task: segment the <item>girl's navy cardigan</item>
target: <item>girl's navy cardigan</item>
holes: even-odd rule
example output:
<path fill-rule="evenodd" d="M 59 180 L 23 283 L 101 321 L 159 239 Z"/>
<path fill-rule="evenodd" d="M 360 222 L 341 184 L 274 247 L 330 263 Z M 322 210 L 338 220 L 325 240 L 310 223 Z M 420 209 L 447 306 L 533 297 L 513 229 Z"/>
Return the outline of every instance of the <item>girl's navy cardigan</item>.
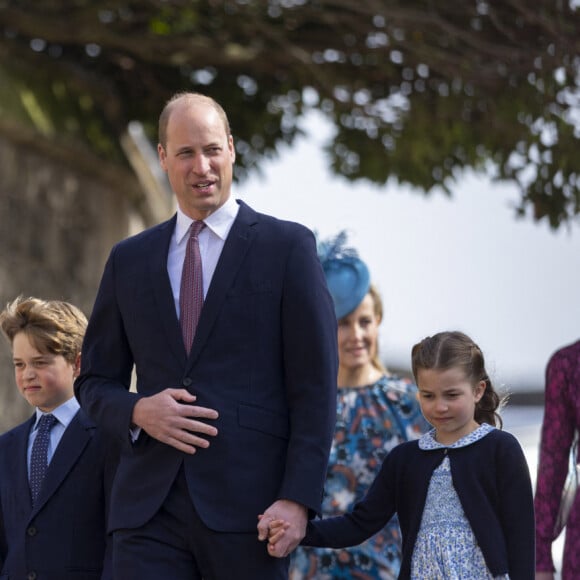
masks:
<path fill-rule="evenodd" d="M 390 452 L 365 497 L 353 507 L 352 513 L 309 522 L 306 537 L 301 541 L 304 545 L 340 548 L 359 544 L 380 530 L 394 514 L 398 514 L 402 535 L 402 562 L 399 579 L 410 579 L 412 553 L 420 527 L 423 510 L 432 473 L 447 453 L 449 454 L 453 484 L 489 569 L 494 576 L 509 574 L 510 580 L 533 580 L 535 575 L 535 541 L 532 485 L 526 460 L 520 445 L 514 436 L 496 428 L 477 441 L 464 447 L 427 450 L 420 450 L 417 440 L 403 443 Z"/>

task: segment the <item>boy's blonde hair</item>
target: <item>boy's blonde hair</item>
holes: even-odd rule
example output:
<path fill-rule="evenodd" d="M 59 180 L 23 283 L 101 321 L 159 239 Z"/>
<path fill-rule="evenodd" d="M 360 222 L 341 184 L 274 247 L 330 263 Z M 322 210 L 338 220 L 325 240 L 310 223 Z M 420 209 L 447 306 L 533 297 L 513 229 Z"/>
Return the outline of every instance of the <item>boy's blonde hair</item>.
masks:
<path fill-rule="evenodd" d="M 57 300 L 44 300 L 33 297 L 25 298 L 20 296 L 6 306 L 0 314 L 0 328 L 12 346 L 15 335 L 23 331 L 37 350 L 42 353 L 47 354 L 62 355 L 67 362 L 74 365 L 80 352 L 87 324 L 87 318 L 80 309 L 69 303 Z"/>

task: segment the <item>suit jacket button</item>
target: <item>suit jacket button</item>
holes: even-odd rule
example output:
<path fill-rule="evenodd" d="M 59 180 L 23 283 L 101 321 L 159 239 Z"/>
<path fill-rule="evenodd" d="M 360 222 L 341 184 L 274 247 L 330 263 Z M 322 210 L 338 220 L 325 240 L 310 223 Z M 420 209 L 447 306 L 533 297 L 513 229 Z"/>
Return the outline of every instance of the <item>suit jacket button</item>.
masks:
<path fill-rule="evenodd" d="M 183 379 L 182 383 L 184 387 L 188 387 L 191 386 L 192 382 L 193 382 L 191 378 L 189 377 L 187 377 Z"/>
<path fill-rule="evenodd" d="M 35 571 L 31 571 L 26 575 L 27 580 L 36 580 L 37 578 L 38 577 L 36 572 Z"/>
<path fill-rule="evenodd" d="M 28 536 L 35 536 L 37 533 L 37 528 L 34 526 L 29 526 L 26 531 Z"/>

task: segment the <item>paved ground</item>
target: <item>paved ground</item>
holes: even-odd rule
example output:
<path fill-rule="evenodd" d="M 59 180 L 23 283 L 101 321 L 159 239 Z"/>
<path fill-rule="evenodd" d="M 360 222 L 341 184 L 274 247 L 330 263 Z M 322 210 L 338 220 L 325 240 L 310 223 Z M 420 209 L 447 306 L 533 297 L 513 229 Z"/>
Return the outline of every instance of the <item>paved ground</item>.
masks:
<path fill-rule="evenodd" d="M 543 416 L 543 407 L 539 406 L 521 406 L 508 404 L 502 413 L 504 424 L 504 430 L 511 432 L 517 437 L 524 450 L 529 465 L 532 478 L 534 482 L 536 477 L 540 436 L 541 424 Z M 555 565 L 558 571 L 560 570 L 564 534 L 553 544 L 553 553 Z M 556 579 L 561 578 L 557 574 Z"/>

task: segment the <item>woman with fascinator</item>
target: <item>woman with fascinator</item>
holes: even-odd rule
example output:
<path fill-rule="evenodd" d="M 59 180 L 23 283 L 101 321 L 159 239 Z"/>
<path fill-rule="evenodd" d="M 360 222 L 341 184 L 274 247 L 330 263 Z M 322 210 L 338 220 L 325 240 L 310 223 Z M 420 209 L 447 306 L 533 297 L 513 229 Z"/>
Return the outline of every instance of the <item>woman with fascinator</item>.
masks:
<path fill-rule="evenodd" d="M 379 326 L 383 316 L 382 300 L 377 290 L 371 283 L 368 269 L 355 250 L 346 246 L 346 233 L 341 231 L 335 238 L 319 243 L 318 252 L 333 300 L 338 324 L 338 340 L 339 356 L 337 418 L 334 437 L 330 455 L 322 507 L 323 517 L 339 515 L 348 512 L 364 495 L 378 472 L 384 458 L 393 448 L 402 442 L 417 438 L 430 428 L 421 413 L 416 396 L 417 388 L 411 380 L 390 374 L 380 361 L 378 343 Z M 289 580 L 336 580 L 393 579 L 398 577 L 401 557 L 400 532 L 396 516 L 377 534 L 359 546 L 340 550 L 299 546 L 292 556 Z"/>

